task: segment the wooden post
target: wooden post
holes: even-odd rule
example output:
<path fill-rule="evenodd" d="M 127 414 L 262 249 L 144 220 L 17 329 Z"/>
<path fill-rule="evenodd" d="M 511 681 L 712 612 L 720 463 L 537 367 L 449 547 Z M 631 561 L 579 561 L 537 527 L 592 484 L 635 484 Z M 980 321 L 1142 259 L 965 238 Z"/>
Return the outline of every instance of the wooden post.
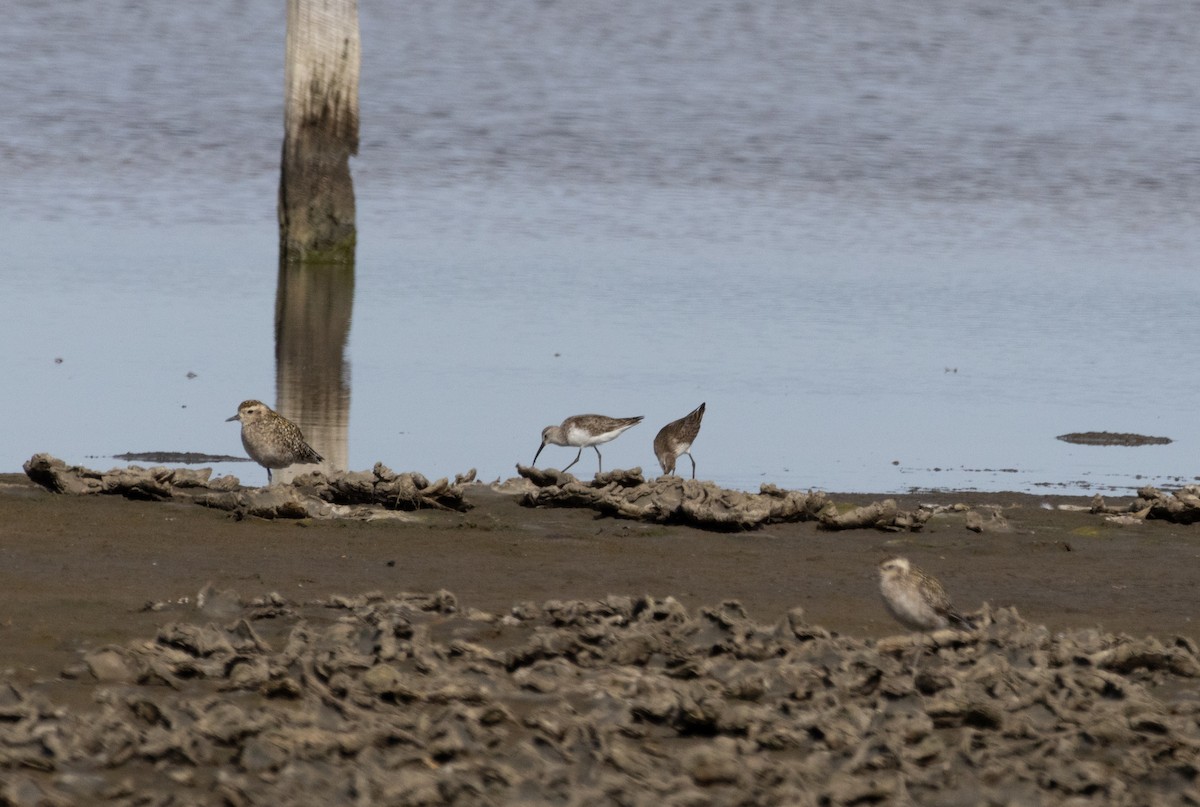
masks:
<path fill-rule="evenodd" d="M 353 185 L 349 168 L 349 157 L 357 153 L 359 130 L 358 86 L 361 60 L 357 0 L 288 0 L 285 73 L 285 122 L 279 202 L 281 258 L 287 262 L 342 263 L 353 262 L 356 233 Z"/>

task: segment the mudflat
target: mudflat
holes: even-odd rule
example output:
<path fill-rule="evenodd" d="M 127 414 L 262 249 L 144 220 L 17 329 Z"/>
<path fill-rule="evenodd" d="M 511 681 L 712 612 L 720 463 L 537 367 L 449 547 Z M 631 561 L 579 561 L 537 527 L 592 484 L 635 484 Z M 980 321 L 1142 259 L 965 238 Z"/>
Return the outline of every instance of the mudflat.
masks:
<path fill-rule="evenodd" d="M 964 506 L 932 517 L 919 531 L 825 530 L 810 521 L 725 533 L 607 518 L 585 509 L 534 509 L 486 485 L 469 485 L 467 513 L 427 510 L 384 520 L 259 520 L 189 504 L 50 494 L 19 475 L 0 476 L 0 723 L 0 803 L 382 803 L 809 804 L 914 799 L 919 803 L 973 803 L 1199 797 L 1200 702 L 1194 696 L 1200 653 L 1195 642 L 1200 526 L 1110 518 L 1088 511 L 1088 499 L 1003 493 L 941 492 L 894 497 L 907 509 L 923 503 Z M 887 617 L 877 593 L 876 564 L 899 553 L 941 580 L 958 609 L 985 615 L 975 636 L 936 635 L 915 664 L 916 641 Z M 883 496 L 830 494 L 837 503 L 866 504 Z"/>
<path fill-rule="evenodd" d="M 161 617 L 143 606 L 195 596 L 206 583 L 248 598 L 273 592 L 298 601 L 340 594 L 452 591 L 463 605 L 503 612 L 518 602 L 601 598 L 609 594 L 671 596 L 690 608 L 737 599 L 752 617 L 767 622 L 801 606 L 811 622 L 840 633 L 872 638 L 900 632 L 879 604 L 875 566 L 887 555 L 902 554 L 942 581 L 957 607 L 968 612 L 986 601 L 994 607 L 1015 607 L 1024 618 L 1056 630 L 1090 627 L 1133 635 L 1200 635 L 1200 526 L 1153 521 L 1120 527 L 1095 514 L 1059 507 L 1088 507 L 1088 498 L 1002 493 L 930 493 L 896 496 L 902 506 L 962 503 L 1002 518 L 979 533 L 966 530 L 963 516 L 937 516 L 918 532 L 823 531 L 814 523 L 771 525 L 751 532 L 723 533 L 605 518 L 583 509 L 529 509 L 481 484 L 469 489 L 467 514 L 421 510 L 405 521 L 236 520 L 230 514 L 188 504 L 141 502 L 106 496 L 73 497 L 48 493 L 21 475 L 0 475 L 0 668 L 25 680 L 55 675 L 83 649 L 152 634 Z M 868 503 L 884 495 L 830 495 L 837 502 Z"/>

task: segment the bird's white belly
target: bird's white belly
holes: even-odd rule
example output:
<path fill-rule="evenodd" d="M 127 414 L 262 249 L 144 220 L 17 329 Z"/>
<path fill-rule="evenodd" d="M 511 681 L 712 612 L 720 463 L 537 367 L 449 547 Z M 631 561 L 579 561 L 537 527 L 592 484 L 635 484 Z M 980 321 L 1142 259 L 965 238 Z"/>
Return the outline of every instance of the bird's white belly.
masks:
<path fill-rule="evenodd" d="M 882 591 L 884 604 L 891 615 L 903 625 L 913 630 L 927 631 L 948 626 L 948 620 L 934 611 L 917 587 L 889 584 L 884 584 Z"/>
<path fill-rule="evenodd" d="M 622 428 L 596 434 L 582 428 L 576 427 L 570 427 L 567 431 L 567 444 L 573 446 L 585 447 L 600 444 L 611 440 L 621 433 L 624 429 Z"/>

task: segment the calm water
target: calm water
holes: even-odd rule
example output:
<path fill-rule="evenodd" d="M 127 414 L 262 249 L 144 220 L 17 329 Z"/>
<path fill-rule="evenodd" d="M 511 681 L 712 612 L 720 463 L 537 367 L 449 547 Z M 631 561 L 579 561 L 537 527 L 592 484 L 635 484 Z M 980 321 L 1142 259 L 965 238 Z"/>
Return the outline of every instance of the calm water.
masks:
<path fill-rule="evenodd" d="M 649 445 L 658 427 L 706 401 L 709 409 L 694 451 L 700 476 L 743 489 L 768 481 L 788 487 L 892 492 L 927 487 L 1123 492 L 1147 481 L 1171 486 L 1200 474 L 1194 413 L 1200 237 L 1200 5 L 1184 2 L 878 4 L 672 0 L 657 2 L 363 2 L 362 152 L 353 165 L 359 204 L 359 252 L 341 382 L 350 393 L 344 462 L 360 470 L 377 461 L 437 477 L 477 467 L 482 479 L 506 478 L 534 456 L 541 428 L 574 413 L 645 414 L 646 422 L 602 449 L 606 466 L 657 468 Z M 14 471 L 37 450 L 105 469 L 124 451 L 174 450 L 242 455 L 236 424 L 224 423 L 244 397 L 276 401 L 277 176 L 282 127 L 283 6 L 228 0 L 206 4 L 23 2 L 0 29 L 0 177 L 5 188 L 0 326 L 6 381 L 0 389 L 0 471 Z M 1170 446 L 1089 449 L 1053 439 L 1081 430 L 1132 431 L 1174 438 Z M 253 484 L 266 478 L 257 465 L 217 465 Z M 574 450 L 547 447 L 542 462 L 562 467 Z"/>

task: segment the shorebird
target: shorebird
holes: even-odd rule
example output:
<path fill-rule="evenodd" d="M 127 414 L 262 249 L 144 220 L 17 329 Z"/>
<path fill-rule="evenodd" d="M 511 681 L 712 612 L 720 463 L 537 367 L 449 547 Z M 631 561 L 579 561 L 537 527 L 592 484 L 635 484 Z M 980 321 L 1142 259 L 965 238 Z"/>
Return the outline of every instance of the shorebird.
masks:
<path fill-rule="evenodd" d="M 954 608 L 940 582 L 935 578 L 926 574 L 903 557 L 894 557 L 883 561 L 879 567 L 879 583 L 881 596 L 888 613 L 902 625 L 910 630 L 926 632 L 951 626 L 972 629 L 974 624 Z"/>
<path fill-rule="evenodd" d="M 252 459 L 267 470 L 269 486 L 271 483 L 272 469 L 282 469 L 293 464 L 320 463 L 324 459 L 305 440 L 299 427 L 258 400 L 250 399 L 241 403 L 236 414 L 225 421 L 241 421 L 241 437 L 244 448 Z"/>
<path fill-rule="evenodd" d="M 627 429 L 643 421 L 643 416 L 616 418 L 592 414 L 584 414 L 568 417 L 558 426 L 548 426 L 542 430 L 542 441 L 531 465 L 535 465 L 538 457 L 547 444 L 565 446 L 580 447 L 576 458 L 562 470 L 564 472 L 578 462 L 584 447 L 592 446 L 598 455 L 598 472 L 602 471 L 602 458 L 597 446 L 614 439 Z"/>
<path fill-rule="evenodd" d="M 654 440 L 653 448 L 664 474 L 674 474 L 677 458 L 686 454 L 693 464 L 692 479 L 695 479 L 696 466 L 694 458 L 690 453 L 690 448 L 699 432 L 706 404 L 702 402 L 699 407 L 683 417 L 667 424 L 658 433 Z"/>

